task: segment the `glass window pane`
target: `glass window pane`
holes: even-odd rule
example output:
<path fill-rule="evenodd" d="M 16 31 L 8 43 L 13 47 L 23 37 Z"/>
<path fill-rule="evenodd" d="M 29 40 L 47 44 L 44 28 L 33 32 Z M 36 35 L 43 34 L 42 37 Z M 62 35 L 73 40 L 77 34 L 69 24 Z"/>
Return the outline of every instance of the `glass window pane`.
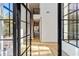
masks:
<path fill-rule="evenodd" d="M 27 36 L 27 47 L 31 46 L 30 45 L 30 36 L 31 35 Z"/>
<path fill-rule="evenodd" d="M 67 42 L 73 45 L 77 46 L 76 44 L 77 43 L 79 47 L 79 44 L 78 44 L 79 43 L 79 24 L 78 23 L 79 23 L 79 10 L 78 10 L 79 9 L 79 3 L 69 3 L 69 6 L 65 6 L 64 4 L 63 8 L 64 8 L 64 39 Z M 77 9 L 77 6 L 78 6 L 78 9 Z M 78 16 L 78 19 L 77 19 L 77 16 Z M 77 23 L 77 20 L 78 20 L 78 23 Z M 77 24 L 78 24 L 78 27 L 77 27 Z M 77 40 L 77 37 L 78 37 L 78 40 Z M 78 29 L 78 32 L 77 32 Z M 67 8 L 67 7 L 69 7 Z M 69 8 L 69 10 L 68 9 Z M 77 14 L 78 13 L 78 15 Z M 77 33 L 78 33 L 78 34 Z M 78 43 L 77 42 L 78 42 Z"/>
<path fill-rule="evenodd" d="M 79 22 L 78 24 L 78 40 L 79 38 Z"/>
<path fill-rule="evenodd" d="M 69 30 L 69 39 L 73 39 L 73 21 L 69 21 L 69 28 L 68 26 Z"/>
<path fill-rule="evenodd" d="M 3 49 L 4 51 L 2 52 L 7 52 L 3 55 L 6 56 L 4 55 L 9 56 L 13 56 L 13 40 L 11 39 L 8 40 L 7 38 L 4 42 L 3 40 Z"/>
<path fill-rule="evenodd" d="M 79 46 L 79 39 L 78 41 L 78 48 Z"/>
<path fill-rule="evenodd" d="M 28 10 L 27 13 L 27 23 L 30 23 L 30 14 Z"/>
<path fill-rule="evenodd" d="M 68 15 L 67 15 L 63 17 L 65 18 L 63 19 L 68 19 Z"/>
<path fill-rule="evenodd" d="M 13 20 L 10 20 L 10 34 L 12 38 L 13 32 Z"/>
<path fill-rule="evenodd" d="M 13 11 L 13 4 L 10 3 L 10 10 Z"/>
<path fill-rule="evenodd" d="M 27 24 L 27 35 L 31 34 L 30 33 L 30 24 Z"/>
<path fill-rule="evenodd" d="M 25 51 L 26 47 L 26 10 L 24 6 L 22 4 L 21 7 L 21 31 L 20 29 L 21 36 L 21 40 L 20 38 L 21 42 L 20 41 L 21 44 L 21 54 Z M 25 53 L 22 55 L 25 56 L 27 54 Z M 24 37 L 24 38 L 23 39 L 23 37 Z"/>
<path fill-rule="evenodd" d="M 69 20 L 73 20 L 73 13 L 72 13 L 70 14 L 69 15 Z"/>
<path fill-rule="evenodd" d="M 73 10 L 74 12 L 77 8 L 77 4 L 75 3 L 73 3 Z"/>
<path fill-rule="evenodd" d="M 0 35 L 3 35 L 1 36 L 0 37 L 1 40 L 2 38 L 2 41 L 0 41 L 0 55 L 5 56 L 5 55 L 8 56 L 12 56 L 13 54 L 13 39 L 12 41 L 13 37 L 12 35 L 13 29 L 13 22 L 11 21 L 14 21 L 10 19 L 10 23 L 9 20 L 9 13 L 10 11 L 8 2 L 7 4 L 3 3 L 5 4 L 1 4 L 0 6 L 1 10 L 0 8 L 1 16 L 0 14 L 1 18 L 0 16 L 1 21 L 0 19 L 0 26 L 1 24 L 0 29 L 2 30 L 4 30 L 0 32 Z M 13 16 L 12 15 L 12 17 L 13 17 Z M 10 26 L 9 27 L 9 25 L 10 25 Z M 9 31 L 10 29 L 10 32 Z M 2 32 L 2 33 L 1 34 L 1 32 Z M 10 37 L 9 35 L 10 34 Z"/>
<path fill-rule="evenodd" d="M 73 40 L 69 40 L 69 44 L 70 43 L 74 45 L 76 45 L 76 40 L 72 39 Z"/>
<path fill-rule="evenodd" d="M 77 11 L 78 15 L 78 23 L 79 21 L 79 10 Z"/>
<path fill-rule="evenodd" d="M 28 36 L 27 39 L 27 47 L 29 47 L 27 51 L 27 55 L 30 56 L 30 36 Z"/>
<path fill-rule="evenodd" d="M 25 51 L 26 47 L 26 37 L 23 38 L 19 40 L 22 40 L 20 41 L 21 47 L 20 45 L 21 49 L 21 54 Z M 24 55 L 26 55 L 25 53 Z"/>
<path fill-rule="evenodd" d="M 13 14 L 14 13 L 10 12 L 10 19 L 13 19 Z"/>
<path fill-rule="evenodd" d="M 3 19 L 3 9 L 2 8 L 3 6 L 2 5 L 4 4 L 0 4 L 0 19 Z"/>
<path fill-rule="evenodd" d="M 73 36 L 69 41 L 71 44 L 76 45 L 76 38 L 77 40 L 76 35 L 76 22 L 74 20 L 73 23 L 71 27 L 74 27 L 72 29 L 73 35 L 71 36 Z"/>
<path fill-rule="evenodd" d="M 78 8 L 79 10 L 79 3 L 77 3 Z"/>
<path fill-rule="evenodd" d="M 74 9 L 73 8 L 73 3 L 69 4 L 69 14 L 71 11 L 72 13 Z"/>
<path fill-rule="evenodd" d="M 67 25 L 68 27 L 68 20 L 64 20 L 64 25 Z"/>
<path fill-rule="evenodd" d="M 21 5 L 21 20 L 26 21 L 26 8 L 25 10 L 24 6 Z"/>
<path fill-rule="evenodd" d="M 21 37 L 27 36 L 26 35 L 26 23 L 22 22 L 21 23 Z"/>
<path fill-rule="evenodd" d="M 30 56 L 30 46 L 29 49 L 27 51 L 27 56 Z"/>
<path fill-rule="evenodd" d="M 2 6 L 9 8 L 9 3 L 4 3 L 4 5 Z"/>
<path fill-rule="evenodd" d="M 73 16 L 74 21 L 76 21 L 76 11 L 75 13 L 74 11 Z"/>
<path fill-rule="evenodd" d="M 64 7 L 68 6 L 68 3 L 64 3 Z"/>
<path fill-rule="evenodd" d="M 64 39 L 68 39 L 68 21 L 65 21 L 64 19 Z"/>
<path fill-rule="evenodd" d="M 4 37 L 9 37 L 9 23 L 6 23 L 5 21 L 4 26 L 5 29 L 4 30 Z"/>
<path fill-rule="evenodd" d="M 74 39 L 76 39 L 76 22 L 74 22 Z"/>
<path fill-rule="evenodd" d="M 64 7 L 64 15 L 68 14 L 68 5 L 65 9 Z"/>
<path fill-rule="evenodd" d="M 9 19 L 9 11 L 7 9 L 3 8 L 3 19 Z"/>

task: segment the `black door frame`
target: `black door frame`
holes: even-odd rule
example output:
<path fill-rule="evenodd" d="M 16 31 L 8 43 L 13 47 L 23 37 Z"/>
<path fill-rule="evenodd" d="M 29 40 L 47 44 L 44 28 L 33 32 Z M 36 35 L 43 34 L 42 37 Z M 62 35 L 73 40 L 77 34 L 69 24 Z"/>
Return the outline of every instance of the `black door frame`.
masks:
<path fill-rule="evenodd" d="M 20 8 L 20 4 L 19 3 L 15 4 L 14 2 L 13 7 L 13 56 L 19 56 L 20 54 L 20 32 L 19 28 L 20 30 L 20 24 L 21 19 L 20 15 L 21 17 Z M 19 26 L 18 27 L 18 25 L 19 25 Z"/>
<path fill-rule="evenodd" d="M 61 11 L 62 7 L 61 9 L 61 3 L 58 3 L 58 56 L 62 56 L 62 45 L 61 32 L 61 28 L 62 30 L 61 25 Z"/>

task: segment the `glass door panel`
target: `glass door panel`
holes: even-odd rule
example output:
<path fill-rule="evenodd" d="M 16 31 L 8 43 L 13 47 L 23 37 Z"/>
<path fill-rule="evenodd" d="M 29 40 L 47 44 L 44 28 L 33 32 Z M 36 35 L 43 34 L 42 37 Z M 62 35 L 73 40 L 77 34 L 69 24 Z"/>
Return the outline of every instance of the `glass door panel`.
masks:
<path fill-rule="evenodd" d="M 30 19 L 31 21 L 30 16 L 30 12 L 28 8 L 25 4 L 21 4 L 21 28 L 20 33 L 21 31 L 21 38 L 23 39 L 19 39 L 21 40 L 21 47 L 20 45 L 21 49 L 21 55 L 26 56 L 26 55 L 30 56 L 31 54 L 30 50 L 31 52 L 31 27 L 30 23 L 31 25 Z M 27 53 L 30 52 L 29 54 Z M 23 37 L 24 38 L 22 38 L 22 37 Z"/>
<path fill-rule="evenodd" d="M 20 21 L 21 26 L 20 31 L 21 35 L 20 44 L 20 49 L 21 47 L 20 51 L 21 49 L 21 55 L 23 55 L 23 56 L 27 54 L 25 54 L 26 50 L 26 11 L 25 7 L 21 4 L 21 23 Z"/>

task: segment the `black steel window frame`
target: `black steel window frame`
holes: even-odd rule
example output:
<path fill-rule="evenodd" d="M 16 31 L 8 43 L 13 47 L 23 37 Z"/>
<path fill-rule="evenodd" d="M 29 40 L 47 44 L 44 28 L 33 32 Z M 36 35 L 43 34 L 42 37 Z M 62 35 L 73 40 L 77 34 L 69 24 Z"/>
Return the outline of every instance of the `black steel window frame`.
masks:
<path fill-rule="evenodd" d="M 26 57 L 28 54 L 27 54 L 29 47 L 30 49 L 30 57 L 31 55 L 31 26 L 32 14 L 28 7 L 28 4 L 26 4 L 26 5 L 22 3 L 22 4 L 26 9 L 26 49 L 25 50 L 22 54 L 23 55 L 25 51 L 26 53 Z M 27 12 L 29 12 L 30 16 L 30 23 L 27 22 L 27 17 L 28 13 Z M 28 47 L 27 45 L 28 41 L 27 36 L 30 36 L 30 42 Z M 30 26 L 30 34 L 27 34 L 28 28 L 28 23 Z"/>
<path fill-rule="evenodd" d="M 26 5 L 23 3 L 17 3 L 15 4 L 14 2 L 13 7 L 13 21 L 14 19 L 13 24 L 13 53 L 14 51 L 13 55 L 15 56 L 19 55 L 17 56 L 22 56 L 25 52 L 26 54 L 27 57 L 27 49 L 30 48 L 30 57 L 31 55 L 31 26 L 32 14 L 28 7 L 27 8 L 27 3 Z M 25 23 L 26 25 L 26 35 L 22 37 L 21 37 L 20 33 L 21 35 L 20 31 L 21 27 L 21 22 Z M 21 49 L 19 48 L 21 48 L 20 39 L 23 39 L 21 38 L 26 38 L 26 47 L 24 51 L 22 52 L 24 53 L 21 53 Z M 26 21 L 22 21 L 21 18 L 21 4 L 26 10 Z M 30 15 L 30 23 L 27 23 L 27 11 L 29 11 Z M 27 47 L 27 36 L 30 36 L 30 40 L 29 47 Z M 30 34 L 27 34 L 27 26 L 28 28 L 27 24 L 30 24 Z M 19 20 L 18 21 L 18 19 L 19 19 Z M 19 26 L 18 27 L 18 25 L 19 25 Z"/>
<path fill-rule="evenodd" d="M 63 25 L 65 25 L 64 23 L 64 21 L 68 21 L 68 24 L 65 24 L 68 25 L 68 33 L 67 34 L 68 36 L 67 37 L 68 37 L 68 39 L 64 39 L 64 37 L 63 37 L 63 41 L 67 42 L 68 43 L 76 47 L 79 48 L 79 46 L 78 46 L 79 43 L 78 43 L 79 38 L 78 38 L 79 35 L 78 33 L 79 31 L 78 31 L 78 27 L 79 27 L 78 23 L 79 23 L 79 19 L 78 18 L 79 16 L 78 16 L 78 11 L 79 11 L 79 9 L 78 9 L 78 3 L 76 3 L 76 7 L 75 8 L 77 9 L 70 12 L 70 8 L 71 6 L 70 6 L 72 3 L 68 3 L 68 5 L 64 7 L 63 5 L 63 10 L 65 10 L 65 8 L 67 8 L 68 7 L 68 13 L 64 15 L 64 11 L 63 11 L 63 18 L 61 22 L 63 22 Z M 73 35 L 72 39 L 70 38 L 71 33 L 70 32 L 71 30 L 70 30 L 71 25 L 70 22 L 72 22 L 72 24 L 73 26 L 72 26 L 73 28 L 72 31 L 73 32 L 72 35 Z M 76 41 L 76 44 L 70 42 L 71 40 L 75 40 Z M 70 19 L 70 16 L 72 14 L 73 15 L 73 19 Z M 64 19 L 64 17 L 68 16 L 68 19 Z M 65 27 L 63 27 L 63 33 L 65 33 L 64 30 Z M 76 26 L 75 26 L 76 28 L 74 28 L 74 24 L 76 24 Z M 76 29 L 76 34 L 74 33 L 75 31 L 74 29 Z M 76 17 L 74 17 L 74 14 L 76 14 Z M 74 3 L 73 3 L 73 6 L 74 6 Z M 75 20 L 74 18 L 76 18 Z M 75 36 L 77 37 L 75 38 Z M 73 8 L 74 9 L 74 7 Z M 66 40 L 68 40 L 66 41 Z M 64 5 L 64 4 L 63 4 Z M 74 23 L 75 22 L 75 23 Z"/>
<path fill-rule="evenodd" d="M 18 3 L 13 3 L 13 56 L 20 56 L 20 25 L 21 17 L 20 19 L 21 15 L 20 8 L 20 4 Z M 19 25 L 19 26 L 18 27 L 18 25 Z"/>

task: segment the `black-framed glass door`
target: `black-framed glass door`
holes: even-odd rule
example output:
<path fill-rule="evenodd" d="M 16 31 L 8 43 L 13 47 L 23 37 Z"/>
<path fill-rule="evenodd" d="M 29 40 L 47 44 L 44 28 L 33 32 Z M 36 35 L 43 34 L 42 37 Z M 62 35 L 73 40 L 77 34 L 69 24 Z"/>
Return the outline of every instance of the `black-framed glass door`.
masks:
<path fill-rule="evenodd" d="M 13 39 L 14 38 L 13 40 L 14 44 L 13 43 L 13 48 L 14 54 L 13 52 L 14 56 L 18 55 L 19 56 L 29 56 L 27 55 L 31 56 L 31 26 L 32 14 L 29 9 L 27 4 L 21 3 L 19 4 L 13 4 L 14 8 L 14 24 L 13 22 L 14 28 L 13 27 L 14 33 L 13 37 L 14 35 Z"/>

